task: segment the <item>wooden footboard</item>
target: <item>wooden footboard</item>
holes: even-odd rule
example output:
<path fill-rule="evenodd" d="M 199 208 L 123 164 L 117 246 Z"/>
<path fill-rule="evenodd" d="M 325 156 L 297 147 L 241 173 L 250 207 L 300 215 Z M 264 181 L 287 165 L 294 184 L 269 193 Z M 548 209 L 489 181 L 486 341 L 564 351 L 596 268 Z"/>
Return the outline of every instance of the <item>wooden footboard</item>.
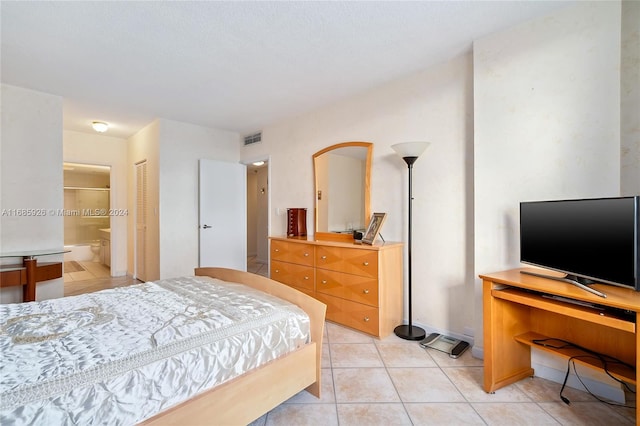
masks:
<path fill-rule="evenodd" d="M 244 284 L 293 303 L 303 309 L 310 317 L 312 342 L 301 349 L 219 386 L 154 417 L 144 422 L 145 425 L 223 424 L 227 425 L 248 424 L 305 388 L 316 397 L 320 397 L 321 376 L 322 340 L 325 319 L 326 305 L 313 298 L 290 287 L 265 277 L 241 271 L 222 268 L 196 268 L 195 275 L 212 277 L 226 281 Z"/>

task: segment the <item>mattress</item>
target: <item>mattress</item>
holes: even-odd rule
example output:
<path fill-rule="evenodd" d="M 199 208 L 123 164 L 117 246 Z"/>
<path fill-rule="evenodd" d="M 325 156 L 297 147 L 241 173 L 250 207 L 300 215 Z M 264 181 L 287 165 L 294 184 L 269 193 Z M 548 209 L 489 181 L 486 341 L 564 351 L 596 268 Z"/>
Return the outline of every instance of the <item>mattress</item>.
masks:
<path fill-rule="evenodd" d="M 86 424 L 132 425 L 257 367 L 265 364 L 310 342 L 310 323 L 306 313 L 293 304 L 243 285 L 230 283 L 207 277 L 181 277 L 64 298 L 29 303 L 0 305 L 0 421 L 1 425 L 42 424 L 71 425 Z"/>

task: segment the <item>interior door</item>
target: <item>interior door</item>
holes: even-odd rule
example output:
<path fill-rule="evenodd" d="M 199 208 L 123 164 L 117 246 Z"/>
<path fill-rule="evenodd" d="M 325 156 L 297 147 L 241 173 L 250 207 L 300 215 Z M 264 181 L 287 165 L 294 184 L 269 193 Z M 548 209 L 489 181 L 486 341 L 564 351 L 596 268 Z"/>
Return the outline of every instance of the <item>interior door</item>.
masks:
<path fill-rule="evenodd" d="M 247 250 L 246 211 L 246 166 L 241 164 L 215 160 L 201 159 L 199 163 L 199 266 L 223 267 L 246 271 Z"/>

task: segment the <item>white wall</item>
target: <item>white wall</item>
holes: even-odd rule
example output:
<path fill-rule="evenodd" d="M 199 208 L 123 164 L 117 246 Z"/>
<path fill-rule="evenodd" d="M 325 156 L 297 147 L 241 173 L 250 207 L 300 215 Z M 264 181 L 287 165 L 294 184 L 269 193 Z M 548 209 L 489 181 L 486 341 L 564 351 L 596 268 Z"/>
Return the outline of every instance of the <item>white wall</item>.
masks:
<path fill-rule="evenodd" d="M 427 140 L 433 143 L 414 166 L 413 271 L 413 321 L 435 330 L 453 331 L 462 334 L 466 327 L 473 327 L 472 210 L 472 94 L 471 90 L 472 72 L 471 55 L 465 55 L 443 64 L 299 117 L 263 128 L 263 142 L 242 148 L 242 159 L 260 158 L 270 155 L 271 181 L 271 235 L 286 235 L 286 208 L 291 207 L 308 208 L 307 224 L 313 224 L 314 196 L 312 155 L 323 148 L 344 141 L 370 141 L 374 143 L 372 173 L 372 211 L 389 213 L 382 232 L 387 241 L 406 241 L 407 213 L 407 166 L 389 146 L 404 141 Z M 308 232 L 315 231 L 308 225 Z"/>
<path fill-rule="evenodd" d="M 223 131 L 165 119 L 161 119 L 159 135 L 160 151 L 159 199 L 160 217 L 160 279 L 194 274 L 194 268 L 198 266 L 198 243 L 199 239 L 198 224 L 198 160 L 202 158 L 234 162 L 239 162 L 240 135 L 234 132 Z"/>
<path fill-rule="evenodd" d="M 0 171 L 0 210 L 4 211 L 0 219 L 0 252 L 9 252 L 42 249 L 62 249 L 64 241 L 63 228 L 63 216 L 56 214 L 57 209 L 63 210 L 62 101 L 60 97 L 3 84 L 1 88 Z M 38 283 L 36 294 L 37 300 L 61 297 L 64 293 L 63 278 Z M 0 292 L 0 303 L 13 303 L 23 301 L 21 288 L 3 288 Z M 18 216 L 11 213 L 12 209 L 38 209 L 45 214 L 41 216 Z M 40 257 L 39 261 L 63 261 L 63 255 Z M 22 259 L 3 259 L 3 263 L 21 263 Z"/>
<path fill-rule="evenodd" d="M 621 82 L 621 166 L 621 195 L 640 195 L 640 1 L 622 1 Z"/>
<path fill-rule="evenodd" d="M 620 2 L 586 2 L 554 14 L 487 37 L 474 43 L 475 179 L 475 275 L 519 266 L 519 201 L 607 196 L 618 196 L 620 191 L 620 75 Z M 476 278 L 475 315 L 476 349 L 482 348 L 481 282 Z"/>
<path fill-rule="evenodd" d="M 110 207 L 114 210 L 127 210 L 128 215 L 116 215 L 110 217 L 111 235 L 111 276 L 123 276 L 127 274 L 127 226 L 128 216 L 132 215 L 133 211 L 128 210 L 127 196 L 128 186 L 127 140 L 100 134 L 91 134 L 72 131 L 63 131 L 63 161 L 70 162 L 111 166 L 110 177 Z"/>

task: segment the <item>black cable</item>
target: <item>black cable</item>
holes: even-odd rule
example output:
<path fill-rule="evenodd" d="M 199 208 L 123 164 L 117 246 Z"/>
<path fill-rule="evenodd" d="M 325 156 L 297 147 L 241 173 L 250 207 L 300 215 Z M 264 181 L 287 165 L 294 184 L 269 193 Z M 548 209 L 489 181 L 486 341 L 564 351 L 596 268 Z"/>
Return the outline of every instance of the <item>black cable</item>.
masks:
<path fill-rule="evenodd" d="M 602 365 L 603 371 L 611 378 L 615 381 L 623 385 L 625 389 L 631 393 L 635 393 L 626 382 L 613 376 L 609 371 L 609 364 L 619 364 L 627 367 L 635 371 L 635 367 L 625 362 L 611 356 L 599 353 L 562 339 L 552 338 L 545 339 L 534 339 L 533 343 L 538 345 L 555 349 L 561 349 L 574 348 L 586 352 L 588 355 L 577 355 L 569 357 L 567 365 L 567 369 L 560 392 L 560 398 L 565 404 L 570 405 L 570 400 L 562 395 L 567 382 L 570 371 L 571 364 L 573 363 L 574 373 L 587 392 L 599 401 L 613 406 L 617 406 L 629 408 L 636 408 L 625 404 L 619 404 L 601 399 L 590 391 L 578 374 L 575 364 L 574 359 L 583 358 L 590 358 L 599 360 Z M 552 341 L 561 342 L 561 345 L 547 343 Z"/>

